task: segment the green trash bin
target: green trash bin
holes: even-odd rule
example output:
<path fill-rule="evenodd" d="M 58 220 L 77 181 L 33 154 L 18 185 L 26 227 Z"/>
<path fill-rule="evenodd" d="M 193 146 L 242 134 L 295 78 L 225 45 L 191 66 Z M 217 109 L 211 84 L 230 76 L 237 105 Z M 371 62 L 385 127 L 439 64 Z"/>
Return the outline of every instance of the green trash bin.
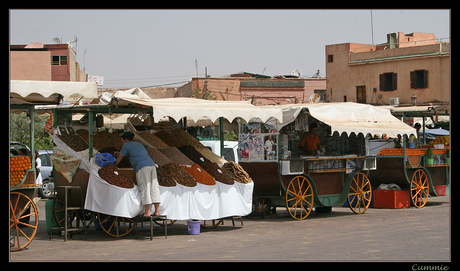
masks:
<path fill-rule="evenodd" d="M 51 226 L 54 228 L 59 226 L 56 221 L 57 220 L 53 219 L 53 199 L 47 199 L 45 203 L 45 208 L 46 226 L 46 230 L 49 235 Z M 60 231 L 58 230 L 53 230 L 53 234 L 60 234 Z"/>

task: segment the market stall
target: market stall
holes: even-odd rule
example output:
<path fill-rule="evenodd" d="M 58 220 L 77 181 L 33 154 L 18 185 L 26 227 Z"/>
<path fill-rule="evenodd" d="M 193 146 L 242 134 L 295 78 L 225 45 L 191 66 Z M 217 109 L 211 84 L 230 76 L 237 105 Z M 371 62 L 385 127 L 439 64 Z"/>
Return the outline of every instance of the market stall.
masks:
<path fill-rule="evenodd" d="M 30 119 L 30 157 L 27 155 L 10 154 L 10 170 L 9 174 L 10 182 L 10 251 L 17 251 L 23 249 L 29 245 L 33 240 L 38 227 L 38 209 L 34 202 L 35 197 L 40 184 L 36 184 L 36 177 L 34 153 L 35 152 L 34 119 L 33 115 L 35 111 L 33 106 L 47 104 L 58 104 L 64 96 L 67 97 L 74 94 L 79 94 L 86 99 L 91 99 L 96 97 L 96 83 L 59 82 L 16 80 L 10 80 L 10 113 L 28 112 Z"/>
<path fill-rule="evenodd" d="M 410 191 L 410 200 L 413 205 L 418 208 L 425 206 L 429 196 L 442 196 L 449 195 L 450 187 L 450 140 L 448 135 L 440 134 L 441 129 L 425 129 L 425 118 L 440 115 L 450 115 L 444 106 L 441 110 L 437 110 L 435 106 L 416 106 L 418 107 L 394 108 L 390 109 L 394 115 L 400 117 L 404 120 L 407 118 L 422 117 L 422 122 L 418 140 L 416 131 L 410 136 L 395 140 L 382 139 L 377 142 L 375 146 L 377 158 L 377 170 L 372 175 L 370 179 L 373 186 L 378 186 L 382 183 L 396 183 L 401 189 Z M 439 134 L 428 145 L 426 133 L 432 131 Z M 417 140 L 419 144 L 414 144 Z"/>
<path fill-rule="evenodd" d="M 300 104 L 279 106 L 283 111 L 283 121 L 271 120 L 265 123 L 245 123 L 240 132 L 241 150 L 240 165 L 245 169 L 255 182 L 254 195 L 257 200 L 258 210 L 270 211 L 272 207 L 278 207 L 285 206 L 292 217 L 296 219 L 305 219 L 314 207 L 320 210 L 330 210 L 330 206 L 341 205 L 346 200 L 354 213 L 364 213 L 370 205 L 372 194 L 372 188 L 369 178 L 370 170 L 375 169 L 375 157 L 369 157 L 369 135 L 380 134 L 387 134 L 391 136 L 415 133 L 414 129 L 392 116 L 388 109 L 382 109 L 369 105 L 350 103 L 325 103 L 323 104 Z M 313 122 L 317 125 L 320 147 L 312 154 L 303 154 L 299 147 L 303 135 Z M 267 155 L 266 146 L 277 146 Z"/>
<path fill-rule="evenodd" d="M 72 159 L 80 161 L 78 168 L 71 177 L 71 183 L 81 186 L 85 201 L 85 209 L 95 214 L 99 224 L 108 234 L 118 237 L 129 233 L 135 225 L 135 219 L 143 210 L 133 170 L 130 165 L 111 170 L 110 174 L 119 176 L 113 180 L 103 176 L 100 171 L 106 167 L 95 164 L 96 154 L 109 153 L 120 149 L 121 136 L 113 130 L 98 131 L 97 119 L 99 114 L 138 114 L 135 118 L 128 118 L 126 128 L 136 134 L 135 140 L 144 144 L 157 167 L 161 196 L 160 215 L 167 215 L 169 220 L 213 220 L 231 216 L 241 216 L 249 214 L 252 210 L 252 195 L 254 184 L 250 178 L 239 178 L 246 173 L 243 169 L 235 166 L 210 152 L 195 139 L 179 128 L 168 132 L 153 128 L 164 116 L 174 116 L 180 122 L 183 117 L 197 119 L 205 117 L 233 119 L 239 117 L 249 120 L 255 118 L 265 120 L 275 116 L 282 120 L 281 110 L 255 107 L 246 102 L 220 102 L 191 99 L 163 99 L 156 100 L 144 98 L 139 90 L 135 90 L 136 94 L 132 91 L 116 93 L 109 104 L 101 104 L 53 108 L 56 133 L 53 137 L 57 150 L 61 150 L 70 155 Z M 88 121 L 83 124 L 72 120 L 73 113 L 85 113 Z M 70 183 L 62 173 L 56 175 L 55 181 L 57 186 Z M 119 184 L 122 175 L 134 183 L 126 186 Z M 115 233 L 111 231 L 120 220 L 124 228 Z M 91 222 L 75 213 L 73 216 L 87 224 Z M 181 116 L 175 114 L 186 106 L 188 110 L 182 111 Z M 140 125 L 147 129 L 138 129 Z M 56 204 L 55 211 L 60 211 Z M 141 122 L 137 124 L 134 119 Z"/>

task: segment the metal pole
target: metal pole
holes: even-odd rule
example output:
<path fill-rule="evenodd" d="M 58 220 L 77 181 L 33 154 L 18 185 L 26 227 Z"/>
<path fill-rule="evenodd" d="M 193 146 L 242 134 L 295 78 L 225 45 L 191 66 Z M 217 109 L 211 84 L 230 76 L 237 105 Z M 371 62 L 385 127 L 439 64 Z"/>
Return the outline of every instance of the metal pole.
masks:
<path fill-rule="evenodd" d="M 34 111 L 33 109 L 29 109 L 29 116 L 31 121 L 30 124 L 30 145 L 29 143 L 31 150 L 31 163 L 34 174 L 34 183 L 36 179 L 37 178 L 35 168 L 35 146 L 34 119 Z"/>
<path fill-rule="evenodd" d="M 93 135 L 92 137 L 93 131 L 93 113 L 89 108 L 88 113 L 88 124 L 89 142 L 89 160 L 92 158 L 93 154 Z"/>
<path fill-rule="evenodd" d="M 220 140 L 220 156 L 223 157 L 224 155 L 224 141 L 223 124 L 224 124 L 223 117 L 220 117 L 219 120 L 219 124 Z"/>

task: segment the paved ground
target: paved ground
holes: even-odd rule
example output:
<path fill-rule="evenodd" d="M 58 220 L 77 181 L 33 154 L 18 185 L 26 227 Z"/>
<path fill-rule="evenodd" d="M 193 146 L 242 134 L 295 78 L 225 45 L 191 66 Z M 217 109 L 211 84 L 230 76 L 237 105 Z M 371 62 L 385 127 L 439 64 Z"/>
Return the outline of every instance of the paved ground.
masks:
<path fill-rule="evenodd" d="M 429 198 L 427 205 L 420 210 L 413 207 L 406 209 L 368 209 L 365 214 L 355 215 L 348 207 L 334 207 L 331 213 L 313 213 L 304 221 L 294 221 L 283 208 L 277 208 L 277 215 L 270 218 L 252 215 L 244 218 L 244 227 L 238 221 L 233 227 L 230 219 L 225 219 L 225 224 L 213 229 L 202 229 L 200 235 L 188 235 L 185 221 L 179 221 L 168 228 L 168 238 L 164 239 L 161 226 L 155 226 L 153 242 L 149 240 L 149 227 L 145 223 L 143 228 L 139 228 L 139 240 L 133 232 L 123 238 L 113 238 L 91 226 L 87 235 L 79 234 L 65 242 L 61 236 L 54 236 L 50 242 L 45 227 L 44 200 L 39 201 L 40 216 L 39 229 L 32 243 L 24 250 L 10 253 L 10 261 L 329 261 L 402 261 L 407 263 L 431 261 L 442 262 L 451 260 L 450 197 Z M 448 266 L 449 262 L 442 265 Z"/>

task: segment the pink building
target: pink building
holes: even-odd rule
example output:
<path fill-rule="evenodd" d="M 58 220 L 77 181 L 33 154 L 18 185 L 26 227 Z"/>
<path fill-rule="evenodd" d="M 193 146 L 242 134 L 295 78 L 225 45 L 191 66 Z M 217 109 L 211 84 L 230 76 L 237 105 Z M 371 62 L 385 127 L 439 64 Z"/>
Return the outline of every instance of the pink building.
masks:
<path fill-rule="evenodd" d="M 70 81 L 86 81 L 86 74 L 81 71 L 78 62 L 76 62 L 76 55 L 73 49 L 67 44 L 51 44 L 45 45 L 39 42 L 35 42 L 27 45 L 10 45 L 10 80 L 17 80 Z"/>
<path fill-rule="evenodd" d="M 450 100 L 450 43 L 438 41 L 432 33 L 416 33 L 406 34 L 399 32 L 397 37 L 395 32 L 387 35 L 388 43 L 376 45 L 353 43 L 326 45 L 326 70 L 327 76 L 326 85 L 326 101 L 339 102 L 343 101 L 376 104 L 412 104 L 411 97 L 417 97 L 417 104 L 438 102 L 447 104 Z"/>

